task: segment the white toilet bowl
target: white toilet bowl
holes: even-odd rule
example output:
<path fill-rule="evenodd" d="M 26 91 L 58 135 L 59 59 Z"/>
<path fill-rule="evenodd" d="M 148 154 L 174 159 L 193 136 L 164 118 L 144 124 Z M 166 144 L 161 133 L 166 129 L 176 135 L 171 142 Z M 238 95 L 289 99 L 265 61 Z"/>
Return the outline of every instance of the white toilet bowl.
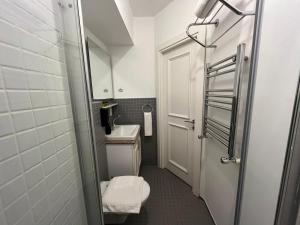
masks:
<path fill-rule="evenodd" d="M 105 224 L 120 224 L 125 222 L 129 214 L 122 214 L 114 213 L 104 212 L 104 220 Z M 148 183 L 144 180 L 143 186 L 142 201 L 142 206 L 146 202 L 150 194 L 150 187 Z M 104 181 L 100 183 L 101 189 L 101 195 L 103 196 L 110 182 L 111 181 Z"/>

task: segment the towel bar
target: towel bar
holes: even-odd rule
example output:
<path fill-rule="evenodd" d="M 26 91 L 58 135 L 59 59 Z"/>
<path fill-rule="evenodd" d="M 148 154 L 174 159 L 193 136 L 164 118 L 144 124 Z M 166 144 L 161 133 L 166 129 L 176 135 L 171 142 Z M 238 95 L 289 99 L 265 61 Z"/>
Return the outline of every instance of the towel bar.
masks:
<path fill-rule="evenodd" d="M 142 107 L 142 111 L 145 112 L 146 112 L 145 109 L 147 107 L 149 107 L 151 110 L 148 112 L 153 112 L 153 108 L 152 105 L 148 104 L 144 104 Z"/>
<path fill-rule="evenodd" d="M 219 40 L 241 21 L 246 17 L 255 15 L 255 12 L 251 12 L 243 11 L 237 8 L 225 0 L 218 0 L 207 13 L 202 21 L 203 22 L 197 23 L 197 22 L 199 18 L 197 18 L 195 22 L 188 25 L 186 31 L 187 36 L 203 47 L 206 48 L 215 48 L 218 46 L 214 44 Z M 203 43 L 194 37 L 190 32 L 190 28 L 194 26 L 200 26 L 213 25 L 218 26 L 219 22 L 219 20 L 218 19 L 214 20 L 223 7 L 224 6 L 237 15 L 241 17 L 240 18 L 230 26 L 225 31 L 209 44 L 207 44 Z M 219 1 L 221 4 L 212 17 L 209 22 L 205 22 L 206 20 L 210 15 L 213 10 L 216 6 Z"/>
<path fill-rule="evenodd" d="M 231 60 L 235 62 L 236 60 L 236 54 L 235 54 L 233 55 L 232 55 L 221 60 L 213 64 L 208 65 L 207 69 L 209 70 L 216 66 L 228 61 Z"/>
<path fill-rule="evenodd" d="M 229 131 L 221 128 L 215 125 L 214 124 L 207 121 L 206 125 L 212 127 L 212 128 L 217 130 L 222 133 L 226 135 L 230 135 Z M 228 139 L 227 137 L 226 139 Z"/>
<path fill-rule="evenodd" d="M 216 74 L 209 75 L 209 73 L 207 73 L 206 78 L 211 78 L 219 76 L 228 74 L 229 73 L 235 72 L 235 69 L 228 69 L 230 70 L 226 70 L 221 72 L 214 73 Z"/>
<path fill-rule="evenodd" d="M 204 96 L 208 97 L 219 98 L 232 98 L 235 96 L 231 95 L 223 95 L 211 94 L 207 94 Z"/>
<path fill-rule="evenodd" d="M 228 144 L 224 141 L 218 137 L 213 134 L 213 133 L 208 130 L 207 132 L 210 136 L 218 141 L 222 144 L 227 148 L 228 148 Z"/>
<path fill-rule="evenodd" d="M 225 64 L 219 67 L 218 67 L 211 69 L 208 70 L 208 73 L 210 73 L 221 70 L 222 69 L 224 69 L 228 67 L 232 66 L 236 64 L 236 62 L 231 62 L 226 64 Z"/>
<path fill-rule="evenodd" d="M 209 117 L 205 118 L 206 123 L 208 121 L 210 121 L 226 129 L 230 130 L 230 126 L 225 124 L 221 122 L 216 120 Z"/>
<path fill-rule="evenodd" d="M 205 92 L 204 105 L 204 116 L 203 137 L 207 137 L 207 133 L 211 137 L 215 139 L 219 142 L 223 144 L 227 147 L 227 157 L 222 157 L 221 162 L 225 164 L 231 162 L 238 162 L 238 159 L 236 145 L 236 130 L 238 119 L 238 114 L 240 107 L 240 102 L 242 79 L 243 73 L 244 61 L 248 59 L 245 55 L 245 44 L 240 44 L 237 48 L 237 54 L 232 55 L 218 62 L 211 65 L 207 64 L 206 67 L 205 86 L 204 94 Z M 222 73 L 222 75 L 228 74 L 228 71 L 234 72 L 234 78 L 233 76 L 234 85 L 233 89 L 214 89 L 210 88 L 210 77 L 218 75 Z M 227 125 L 215 119 L 208 116 L 208 106 L 217 110 L 219 109 L 231 112 L 230 113 L 230 125 Z M 223 69 L 229 66 L 235 66 L 233 69 L 220 72 L 215 73 L 217 74 L 209 75 L 212 71 L 220 71 L 217 68 Z M 222 100 L 223 99 L 231 99 L 231 102 Z M 226 146 L 225 140 L 229 142 Z M 232 59 L 234 62 L 227 62 Z"/>
<path fill-rule="evenodd" d="M 206 103 L 205 105 L 210 107 L 224 110 L 228 111 L 232 111 L 232 109 L 231 108 L 218 105 Z"/>
<path fill-rule="evenodd" d="M 232 105 L 232 102 L 220 101 L 220 100 L 206 99 L 207 102 L 219 103 L 227 105 Z"/>
<path fill-rule="evenodd" d="M 233 89 L 209 89 L 207 90 L 205 91 L 207 92 L 233 92 Z"/>

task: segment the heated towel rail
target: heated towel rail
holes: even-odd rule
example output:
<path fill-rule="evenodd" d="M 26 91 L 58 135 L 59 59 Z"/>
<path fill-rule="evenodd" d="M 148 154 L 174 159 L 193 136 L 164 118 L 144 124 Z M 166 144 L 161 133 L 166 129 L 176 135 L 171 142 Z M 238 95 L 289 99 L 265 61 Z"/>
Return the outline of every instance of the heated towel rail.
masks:
<path fill-rule="evenodd" d="M 235 163 L 239 163 L 239 158 L 237 154 L 237 145 L 238 147 L 237 139 L 240 134 L 239 133 L 237 127 L 243 125 L 242 119 L 237 116 L 242 114 L 243 108 L 241 103 L 244 99 L 245 95 L 243 93 L 245 89 L 245 83 L 247 77 L 243 74 L 244 62 L 247 58 L 245 55 L 245 44 L 240 44 L 237 48 L 237 53 L 219 61 L 213 64 L 206 64 L 205 85 L 205 98 L 203 136 L 212 138 L 219 142 L 222 145 L 226 147 L 228 155 L 221 158 L 221 162 L 225 164 L 232 162 Z M 211 88 L 211 81 L 230 74 L 234 74 L 233 81 L 233 88 L 223 89 Z M 210 116 L 208 112 L 211 107 L 217 110 L 222 110 L 230 112 L 230 122 L 227 124 L 217 119 Z"/>

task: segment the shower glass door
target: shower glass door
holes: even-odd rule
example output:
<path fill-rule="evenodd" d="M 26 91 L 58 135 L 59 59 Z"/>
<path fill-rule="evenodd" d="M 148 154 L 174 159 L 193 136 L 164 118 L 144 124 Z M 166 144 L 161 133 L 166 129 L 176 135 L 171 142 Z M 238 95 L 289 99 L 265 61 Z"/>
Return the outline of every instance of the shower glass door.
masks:
<path fill-rule="evenodd" d="M 88 84 L 89 82 L 86 70 L 87 68 L 85 64 L 86 60 L 85 56 L 86 56 L 85 48 L 83 48 L 85 42 L 81 10 L 81 0 L 63 0 L 65 1 L 58 1 L 61 9 L 61 14 L 63 21 L 63 42 L 65 50 L 66 60 L 66 64 L 70 90 L 76 137 L 80 162 L 80 165 L 85 201 L 86 212 L 89 225 L 99 225 L 104 224 L 102 219 L 101 200 L 100 193 L 98 187 L 99 182 L 97 176 L 95 158 L 93 132 L 91 124 L 91 95 Z"/>

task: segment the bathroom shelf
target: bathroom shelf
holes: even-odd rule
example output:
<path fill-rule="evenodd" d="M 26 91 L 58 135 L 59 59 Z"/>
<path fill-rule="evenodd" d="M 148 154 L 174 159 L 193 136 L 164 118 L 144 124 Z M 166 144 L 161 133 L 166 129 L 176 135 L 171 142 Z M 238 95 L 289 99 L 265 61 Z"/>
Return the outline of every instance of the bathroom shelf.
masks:
<path fill-rule="evenodd" d="M 113 103 L 103 106 L 100 107 L 103 109 L 109 109 L 113 107 L 118 105 L 118 103 Z"/>
<path fill-rule="evenodd" d="M 188 37 L 189 37 L 200 45 L 205 48 L 215 48 L 217 47 L 216 42 L 220 39 L 232 29 L 246 17 L 249 16 L 255 16 L 255 12 L 242 11 L 231 4 L 226 0 L 206 0 L 206 4 L 202 10 L 202 12 L 206 10 L 207 10 L 207 12 L 205 16 L 199 24 L 198 21 L 200 18 L 196 15 L 197 17 L 194 23 L 192 23 L 187 26 L 186 33 Z M 217 27 L 219 25 L 220 21 L 217 19 L 215 19 L 218 14 L 222 9 L 224 6 L 235 14 L 239 16 L 239 18 L 220 35 L 214 40 L 209 44 L 203 43 L 193 36 L 190 32 L 190 28 L 196 26 L 202 26 L 213 25 Z M 206 21 L 206 20 L 214 10 L 217 6 L 218 4 L 218 8 L 214 14 L 209 21 Z"/>

